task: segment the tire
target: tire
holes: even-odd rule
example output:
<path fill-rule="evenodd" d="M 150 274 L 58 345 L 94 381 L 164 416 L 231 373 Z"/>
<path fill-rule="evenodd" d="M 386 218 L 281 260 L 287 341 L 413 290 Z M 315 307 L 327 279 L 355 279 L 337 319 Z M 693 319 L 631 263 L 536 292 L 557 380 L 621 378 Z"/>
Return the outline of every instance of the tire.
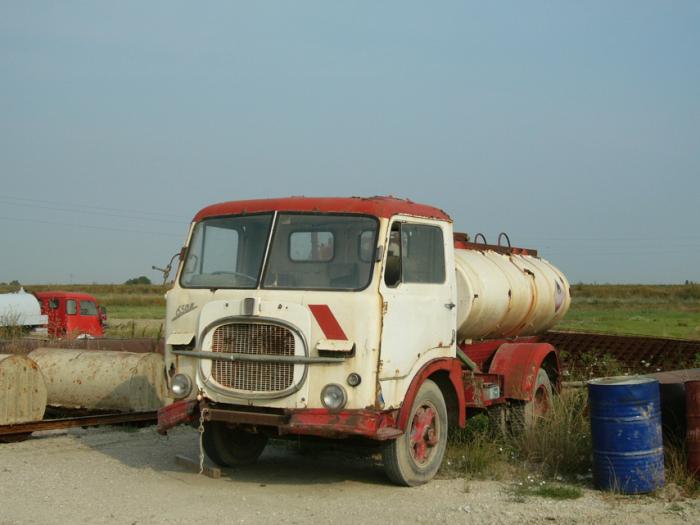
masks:
<path fill-rule="evenodd" d="M 411 408 L 406 430 L 402 436 L 385 444 L 382 452 L 385 471 L 389 479 L 396 484 L 406 486 L 417 486 L 430 481 L 436 474 L 442 462 L 446 447 L 448 431 L 448 420 L 445 400 L 438 386 L 432 380 L 426 380 L 421 386 Z"/>
<path fill-rule="evenodd" d="M 549 377 L 545 370 L 541 368 L 539 368 L 533 392 L 533 397 L 531 401 L 517 404 L 512 409 L 512 415 L 511 428 L 517 430 L 528 429 L 533 427 L 537 421 L 550 411 L 552 407 L 553 397 L 553 391 Z"/>
<path fill-rule="evenodd" d="M 268 438 L 265 434 L 248 432 L 237 428 L 231 428 L 221 422 L 207 422 L 205 426 L 202 442 L 204 451 L 209 459 L 219 466 L 229 467 L 253 464 L 259 457 L 267 444 Z"/>

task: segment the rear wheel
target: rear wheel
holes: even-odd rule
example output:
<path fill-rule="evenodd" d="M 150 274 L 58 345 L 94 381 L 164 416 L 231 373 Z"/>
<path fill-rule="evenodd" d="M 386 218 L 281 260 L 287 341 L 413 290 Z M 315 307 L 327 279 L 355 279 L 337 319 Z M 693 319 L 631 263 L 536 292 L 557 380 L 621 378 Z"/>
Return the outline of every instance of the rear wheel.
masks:
<path fill-rule="evenodd" d="M 402 436 L 385 444 L 383 451 L 383 458 L 385 470 L 390 480 L 397 484 L 407 486 L 416 486 L 427 482 L 434 477 L 440 467 L 446 447 L 448 429 L 446 404 L 439 388 L 432 380 L 426 380 L 421 386 L 411 408 L 406 430 Z"/>
<path fill-rule="evenodd" d="M 205 426 L 202 442 L 205 453 L 213 462 L 220 466 L 228 467 L 252 464 L 258 459 L 267 444 L 268 438 L 265 434 L 249 432 L 236 428 L 232 428 L 221 422 L 207 422 Z"/>
<path fill-rule="evenodd" d="M 512 407 L 512 415 L 511 428 L 520 429 L 533 427 L 539 419 L 543 417 L 552 409 L 553 397 L 553 391 L 549 377 L 547 373 L 544 369 L 540 368 L 537 375 L 532 398 L 530 401 L 518 404 Z"/>

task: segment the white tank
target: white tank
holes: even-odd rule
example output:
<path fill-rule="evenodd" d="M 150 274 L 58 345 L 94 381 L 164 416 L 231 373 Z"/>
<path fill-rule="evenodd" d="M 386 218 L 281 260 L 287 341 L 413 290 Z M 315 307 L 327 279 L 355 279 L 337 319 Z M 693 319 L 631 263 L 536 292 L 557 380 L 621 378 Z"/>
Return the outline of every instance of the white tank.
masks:
<path fill-rule="evenodd" d="M 457 313 L 458 341 L 534 335 L 545 332 L 565 315 L 570 305 L 569 283 L 560 271 L 544 259 L 529 255 L 500 253 L 494 250 L 467 249 L 455 248 L 455 254 L 458 300 Z"/>
<path fill-rule="evenodd" d="M 22 287 L 18 292 L 12 293 L 0 294 L 0 326 L 34 326 L 47 324 L 48 320 L 46 315 L 42 315 L 40 304 L 36 297 L 32 294 L 25 292 Z"/>

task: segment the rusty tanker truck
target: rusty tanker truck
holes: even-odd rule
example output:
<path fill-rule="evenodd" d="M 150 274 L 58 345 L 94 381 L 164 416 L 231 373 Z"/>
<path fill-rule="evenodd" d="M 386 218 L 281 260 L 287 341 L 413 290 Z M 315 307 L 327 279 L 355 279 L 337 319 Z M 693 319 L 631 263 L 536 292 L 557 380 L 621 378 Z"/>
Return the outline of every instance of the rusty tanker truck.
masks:
<path fill-rule="evenodd" d="M 160 432 L 184 422 L 200 428 L 204 452 L 215 464 L 230 466 L 255 462 L 271 436 L 307 435 L 329 438 L 362 437 L 381 447 L 386 474 L 394 483 L 411 486 L 427 482 L 436 474 L 443 457 L 450 426 L 464 427 L 469 409 L 507 409 L 529 421 L 546 411 L 561 382 L 557 349 L 537 338 L 564 316 L 570 304 L 569 285 L 563 274 L 533 250 L 471 241 L 468 235 L 454 232 L 451 218 L 440 209 L 390 197 L 290 198 L 226 202 L 206 207 L 195 216 L 181 254 L 177 278 L 167 297 L 165 364 L 169 390 L 174 402 L 158 411 Z"/>

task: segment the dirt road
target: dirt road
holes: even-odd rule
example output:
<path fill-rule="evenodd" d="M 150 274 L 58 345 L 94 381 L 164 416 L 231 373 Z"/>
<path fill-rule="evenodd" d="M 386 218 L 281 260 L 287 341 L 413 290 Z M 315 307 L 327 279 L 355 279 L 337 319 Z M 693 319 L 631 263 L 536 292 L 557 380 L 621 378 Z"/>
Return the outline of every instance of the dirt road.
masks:
<path fill-rule="evenodd" d="M 0 445 L 0 525 L 97 523 L 122 524 L 177 523 L 187 524 L 252 523 L 494 523 L 498 524 L 573 523 L 619 524 L 700 523 L 700 500 L 667 503 L 659 499 L 611 497 L 587 490 L 582 498 L 571 501 L 556 501 L 533 497 L 518 502 L 508 494 L 504 483 L 438 478 L 427 485 L 411 489 L 395 487 L 387 483 L 380 468 L 369 458 L 359 460 L 347 454 L 327 452 L 302 454 L 285 445 L 269 446 L 256 466 L 226 471 L 221 479 L 211 479 L 177 465 L 174 460 L 175 454 L 198 455 L 197 436 L 190 428 L 177 428 L 167 437 L 159 437 L 152 428 L 128 431 L 111 428 L 46 433 L 22 443 Z"/>

